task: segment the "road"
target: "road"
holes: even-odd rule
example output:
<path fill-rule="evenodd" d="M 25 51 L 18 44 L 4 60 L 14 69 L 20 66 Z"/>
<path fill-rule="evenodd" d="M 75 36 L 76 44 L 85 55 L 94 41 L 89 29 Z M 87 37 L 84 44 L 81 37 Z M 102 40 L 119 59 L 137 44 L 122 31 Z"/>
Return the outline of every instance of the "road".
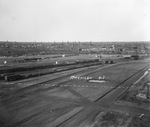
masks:
<path fill-rule="evenodd" d="M 118 105 L 114 102 L 130 87 L 132 87 L 132 84 L 140 78 L 149 68 L 149 61 L 135 61 L 133 62 L 123 63 L 106 66 L 100 66 L 96 68 L 93 68 L 90 70 L 78 71 L 74 73 L 62 74 L 59 79 L 55 74 L 54 80 L 44 81 L 44 83 L 36 83 L 32 86 L 24 87 L 18 87 L 14 90 L 10 90 L 3 94 L 1 94 L 1 100 L 0 104 L 1 106 L 0 111 L 4 114 L 0 117 L 3 121 L 3 126 L 14 127 L 35 127 L 41 126 L 48 127 L 83 127 L 89 126 L 94 127 L 94 120 L 99 113 L 106 111 L 116 112 L 129 113 L 133 115 L 140 115 L 143 113 L 148 116 L 150 115 L 146 110 L 133 107 L 127 107 L 122 105 Z M 98 76 L 105 75 L 109 80 L 109 82 L 103 83 L 91 83 L 84 80 L 79 80 L 75 79 L 71 81 L 69 77 L 73 75 L 80 76 L 87 76 L 95 78 Z"/>

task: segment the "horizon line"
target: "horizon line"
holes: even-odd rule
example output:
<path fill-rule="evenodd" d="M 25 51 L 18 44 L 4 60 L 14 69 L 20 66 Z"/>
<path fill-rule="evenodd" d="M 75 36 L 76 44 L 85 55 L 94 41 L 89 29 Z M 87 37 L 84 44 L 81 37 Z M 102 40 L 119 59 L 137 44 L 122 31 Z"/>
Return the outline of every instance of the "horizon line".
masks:
<path fill-rule="evenodd" d="M 117 42 L 121 42 L 119 43 L 124 42 L 128 43 L 133 42 L 150 42 L 150 41 L 141 41 L 143 40 L 139 41 L 10 41 L 6 40 L 8 41 L 4 40 L 6 41 L 0 41 L 0 43 L 3 42 L 8 42 L 21 43 L 104 43 L 102 42 L 106 43 L 109 42 L 107 43 L 114 42 L 112 43 Z"/>

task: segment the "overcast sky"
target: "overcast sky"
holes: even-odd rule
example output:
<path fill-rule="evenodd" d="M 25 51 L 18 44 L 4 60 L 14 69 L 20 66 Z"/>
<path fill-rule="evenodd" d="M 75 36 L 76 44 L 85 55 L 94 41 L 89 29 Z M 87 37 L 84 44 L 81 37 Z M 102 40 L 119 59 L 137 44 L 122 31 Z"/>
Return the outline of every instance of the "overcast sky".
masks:
<path fill-rule="evenodd" d="M 0 40 L 17 41 L 79 41 L 139 41 L 143 40 L 150 41 L 150 0 L 0 0 Z"/>

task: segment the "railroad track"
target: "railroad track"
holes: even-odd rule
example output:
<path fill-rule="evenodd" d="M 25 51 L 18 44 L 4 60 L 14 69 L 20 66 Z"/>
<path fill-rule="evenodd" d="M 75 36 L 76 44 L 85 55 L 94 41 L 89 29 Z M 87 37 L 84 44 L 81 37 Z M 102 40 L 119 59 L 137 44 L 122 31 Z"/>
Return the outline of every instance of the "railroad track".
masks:
<path fill-rule="evenodd" d="M 8 85 L 6 84 L 0 84 L 3 86 L 0 86 L 1 91 L 2 90 L 6 90 L 6 91 L 10 89 L 11 88 L 18 86 L 20 88 L 16 89 L 19 90 L 29 88 L 29 89 L 32 88 L 37 87 L 43 84 L 49 84 L 53 83 L 57 81 L 59 81 L 68 77 L 72 75 L 74 75 L 78 73 L 84 73 L 86 71 L 87 67 L 81 70 L 76 70 L 68 74 L 61 74 L 63 75 L 58 77 L 54 76 L 56 77 L 49 80 L 44 81 L 39 83 L 34 83 L 36 84 L 30 85 L 28 87 L 28 85 L 25 87 L 20 87 L 17 85 L 25 84 L 29 84 L 27 83 L 21 83 L 21 81 L 17 83 L 13 83 L 12 85 L 12 83 Z M 99 67 L 99 65 L 97 66 L 92 67 L 94 66 L 90 67 L 88 67 L 89 71 L 92 69 L 92 70 L 98 67 Z M 69 72 L 65 72 L 63 73 L 67 73 Z M 14 92 L 19 92 L 17 91 L 16 91 Z"/>
<path fill-rule="evenodd" d="M 102 96 L 94 101 L 95 102 L 99 101 L 100 99 L 104 97 L 111 92 L 117 88 L 130 79 L 136 75 L 144 70 L 148 67 L 150 66 L 148 64 L 147 66 L 138 71 L 123 81 L 117 85 L 113 88 L 111 89 Z M 125 92 L 134 84 L 132 84 L 123 92 Z"/>
<path fill-rule="evenodd" d="M 102 66 L 97 68 L 97 66 L 93 68 L 93 67 L 84 70 L 79 71 L 67 74 L 53 79 L 44 81 L 44 82 L 37 83 L 32 85 L 30 85 L 26 87 L 20 87 L 17 89 L 13 91 L 8 91 L 2 94 L 5 96 L 9 95 L 9 96 L 13 95 L 17 96 L 21 96 L 26 94 L 27 97 L 31 92 L 33 96 L 33 93 L 41 92 L 45 92 L 49 90 L 60 86 L 60 85 L 65 83 L 69 81 L 68 77 L 70 77 L 70 76 L 78 74 L 78 76 L 82 76 L 87 75 L 100 70 L 106 68 L 113 66 L 117 66 L 119 64 L 125 64 L 123 63 L 119 63 L 117 64 L 110 65 L 104 66 Z M 74 90 L 70 90 L 75 94 L 75 92 L 77 96 L 81 96 L 79 97 L 84 99 L 82 100 L 85 100 L 89 102 L 90 102 L 90 101 L 81 95 L 75 91 Z M 9 87 L 13 87 L 17 86 L 18 88 L 17 84 L 11 84 L 13 85 L 5 86 L 4 89 L 9 89 Z M 41 87 L 45 84 L 48 87 L 43 88 Z"/>
<path fill-rule="evenodd" d="M 133 77 L 137 74 L 141 72 L 149 66 L 148 64 L 147 66 L 138 71 L 132 75 L 128 78 L 123 81 L 119 84 L 113 88 L 111 89 L 102 96 L 97 99 L 93 102 L 93 107 L 94 105 L 97 106 L 96 102 L 97 102 L 101 99 L 103 98 L 111 92 L 120 86 L 127 81 Z M 81 110 L 80 110 L 77 112 L 73 114 L 67 119 L 66 119 L 62 122 L 57 125 L 57 127 L 61 126 L 63 124 L 67 121 L 69 120 L 78 114 L 82 112 L 81 111 L 85 109 L 81 109 Z M 89 105 L 91 105 L 91 101 L 90 101 L 81 95 L 77 92 L 70 88 L 69 88 L 72 93 L 76 95 L 83 100 L 89 102 Z M 20 93 L 19 95 L 21 94 L 22 95 L 21 93 L 25 94 L 23 91 L 26 90 L 24 89 L 29 89 L 33 87 L 38 86 L 38 84 L 37 84 L 30 86 L 26 88 L 21 89 L 18 91 Z M 48 83 L 46 82 L 52 83 L 57 82 L 59 80 L 64 79 L 64 77 L 60 77 L 60 78 L 44 82 L 42 83 Z M 16 126 L 17 126 L 23 123 L 27 120 L 30 119 L 30 115 L 29 118 L 25 118 L 25 120 L 19 121 L 13 124 Z M 63 82 L 59 82 L 61 83 L 55 84 L 57 85 L 53 87 L 49 87 L 45 89 L 43 89 L 47 91 L 49 89 L 56 88 L 54 87 L 59 87 L 61 84 L 67 82 L 65 81 Z M 69 75 L 64 76 L 67 77 L 73 74 L 69 74 Z M 77 73 L 72 73 L 75 74 L 80 72 L 75 72 Z M 90 73 L 94 72 L 93 70 L 92 72 L 88 72 Z M 31 116 L 31 117 L 35 117 L 33 116 L 35 115 Z M 132 85 L 128 87 L 130 87 L 133 85 L 131 84 Z M 88 74 L 86 73 L 85 73 L 83 74 Z M 24 90 L 22 91 L 20 91 L 20 90 Z M 12 126 L 11 126 L 9 127 L 14 127 Z M 87 105 L 88 107 L 88 102 Z M 34 92 L 36 92 L 35 90 Z"/>

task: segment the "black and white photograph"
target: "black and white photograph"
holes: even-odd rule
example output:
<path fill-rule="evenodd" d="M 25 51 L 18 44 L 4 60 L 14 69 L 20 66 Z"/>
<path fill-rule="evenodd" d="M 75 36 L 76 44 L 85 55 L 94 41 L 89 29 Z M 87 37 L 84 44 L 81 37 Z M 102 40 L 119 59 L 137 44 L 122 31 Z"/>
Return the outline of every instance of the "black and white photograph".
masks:
<path fill-rule="evenodd" d="M 0 0 L 0 127 L 150 127 L 150 0 Z"/>

